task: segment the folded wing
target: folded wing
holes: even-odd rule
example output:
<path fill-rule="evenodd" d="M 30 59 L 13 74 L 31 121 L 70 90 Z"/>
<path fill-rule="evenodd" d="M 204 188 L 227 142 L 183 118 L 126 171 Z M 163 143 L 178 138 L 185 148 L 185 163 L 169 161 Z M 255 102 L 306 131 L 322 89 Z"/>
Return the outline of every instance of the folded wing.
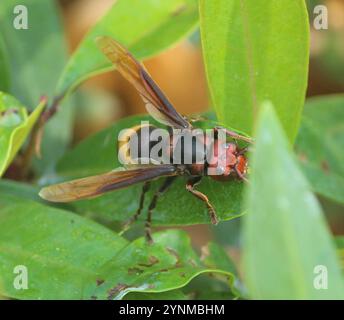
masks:
<path fill-rule="evenodd" d="M 144 68 L 127 50 L 112 38 L 104 36 L 97 39 L 98 45 L 111 62 L 116 66 L 118 71 L 134 86 L 141 96 L 150 115 L 160 122 L 173 127 L 182 129 L 191 127 L 191 125 L 183 116 L 178 113 L 162 92 L 158 86 L 153 80 Z"/>
<path fill-rule="evenodd" d="M 176 175 L 176 170 L 174 166 L 170 165 L 159 165 L 157 166 L 144 166 L 132 170 L 114 171 L 99 175 L 83 178 L 49 186 L 42 189 L 39 194 L 43 199 L 54 202 L 68 202 L 95 197 L 107 192 L 124 188 L 134 184 L 155 179 L 162 176 L 171 176 Z"/>

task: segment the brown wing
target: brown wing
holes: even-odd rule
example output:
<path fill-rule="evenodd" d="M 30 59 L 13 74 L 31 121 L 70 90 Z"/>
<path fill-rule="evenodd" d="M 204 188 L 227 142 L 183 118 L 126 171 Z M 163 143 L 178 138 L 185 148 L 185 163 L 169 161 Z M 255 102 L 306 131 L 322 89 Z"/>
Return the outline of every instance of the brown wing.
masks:
<path fill-rule="evenodd" d="M 147 111 L 158 121 L 167 125 L 177 128 L 190 128 L 191 124 L 182 116 L 177 112 L 144 68 L 127 50 L 114 40 L 111 38 L 106 36 L 97 38 L 97 43 L 103 52 L 114 65 L 116 65 L 117 69 L 139 92 L 146 106 Z"/>
<path fill-rule="evenodd" d="M 156 166 L 152 166 L 142 167 L 138 169 L 118 171 L 112 171 L 104 174 L 83 178 L 49 186 L 42 189 L 39 194 L 43 199 L 54 202 L 69 202 L 77 200 L 95 197 L 107 192 L 127 187 L 130 185 L 154 179 L 161 176 L 172 176 L 177 174 L 174 166 L 170 165 L 158 165 Z"/>

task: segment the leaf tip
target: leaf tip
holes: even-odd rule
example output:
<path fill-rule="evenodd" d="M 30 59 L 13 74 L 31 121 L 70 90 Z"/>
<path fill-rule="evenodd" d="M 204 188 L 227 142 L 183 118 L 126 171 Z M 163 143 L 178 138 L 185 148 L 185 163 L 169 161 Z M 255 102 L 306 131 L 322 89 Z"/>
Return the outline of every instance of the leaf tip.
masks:
<path fill-rule="evenodd" d="M 39 104 L 41 104 L 46 105 L 48 101 L 48 100 L 47 96 L 43 95 L 44 96 L 41 96 L 39 100 Z"/>

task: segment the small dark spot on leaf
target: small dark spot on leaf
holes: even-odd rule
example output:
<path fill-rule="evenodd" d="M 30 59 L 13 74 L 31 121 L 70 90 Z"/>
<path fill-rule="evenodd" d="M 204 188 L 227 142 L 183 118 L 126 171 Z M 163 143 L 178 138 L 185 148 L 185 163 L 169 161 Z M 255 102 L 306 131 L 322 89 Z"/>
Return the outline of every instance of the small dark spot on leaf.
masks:
<path fill-rule="evenodd" d="M 171 14 L 171 16 L 175 17 L 179 15 L 184 12 L 187 8 L 187 5 L 186 4 L 182 4 L 176 8 Z"/>
<path fill-rule="evenodd" d="M 108 292 L 108 298 L 109 300 L 113 300 L 116 295 L 118 295 L 118 293 L 130 287 L 129 285 L 118 283 L 120 284 L 118 284 L 114 287 L 109 289 Z"/>
<path fill-rule="evenodd" d="M 193 259 L 189 258 L 191 259 L 188 259 L 188 262 L 194 267 L 198 266 L 197 265 L 196 263 Z"/>
<path fill-rule="evenodd" d="M 321 167 L 323 172 L 326 174 L 328 174 L 330 171 L 329 163 L 325 160 L 324 159 L 321 163 Z"/>
<path fill-rule="evenodd" d="M 150 256 L 149 258 L 149 262 L 147 263 L 140 263 L 137 265 L 144 267 L 150 267 L 158 263 L 159 261 L 159 259 L 158 258 L 154 256 Z"/>
<path fill-rule="evenodd" d="M 298 156 L 301 162 L 306 163 L 308 161 L 308 157 L 305 155 L 307 154 L 301 153 L 300 152 Z"/>
<path fill-rule="evenodd" d="M 70 221 L 72 225 L 75 221 L 73 219 L 70 220 Z"/>
<path fill-rule="evenodd" d="M 186 273 L 185 272 L 181 272 L 180 275 L 180 276 L 184 278 L 186 275 Z"/>
<path fill-rule="evenodd" d="M 182 263 L 181 263 L 179 254 L 173 249 L 169 247 L 166 247 L 166 249 L 170 254 L 176 258 L 175 268 L 177 268 L 181 267 Z"/>
<path fill-rule="evenodd" d="M 97 296 L 93 296 L 95 295 L 91 296 L 91 300 L 97 300 Z"/>
<path fill-rule="evenodd" d="M 102 284 L 106 281 L 102 279 L 98 279 L 96 280 L 97 286 L 103 285 Z"/>
<path fill-rule="evenodd" d="M 138 274 L 142 274 L 144 271 L 143 270 L 139 268 L 133 267 L 134 268 L 130 268 L 128 269 L 128 273 L 129 275 Z"/>
<path fill-rule="evenodd" d="M 170 270 L 167 268 L 163 268 L 165 269 L 160 269 L 159 272 L 167 272 Z"/>

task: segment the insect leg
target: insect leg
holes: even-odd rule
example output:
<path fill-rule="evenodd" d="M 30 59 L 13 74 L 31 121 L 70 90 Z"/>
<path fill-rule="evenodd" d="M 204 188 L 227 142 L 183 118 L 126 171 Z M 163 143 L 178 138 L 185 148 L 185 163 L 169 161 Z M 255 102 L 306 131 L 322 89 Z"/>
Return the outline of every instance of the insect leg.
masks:
<path fill-rule="evenodd" d="M 234 168 L 236 173 L 240 179 L 246 182 L 247 183 L 249 183 L 249 181 L 238 169 L 236 165 Z"/>
<path fill-rule="evenodd" d="M 249 151 L 249 147 L 245 147 L 240 149 L 239 150 L 237 153 L 237 155 L 243 155 Z"/>
<path fill-rule="evenodd" d="M 232 138 L 236 140 L 241 140 L 252 144 L 253 143 L 253 139 L 250 138 L 236 133 L 236 132 L 229 130 L 225 128 L 221 127 L 217 126 L 219 127 L 215 127 L 214 130 L 218 131 L 219 130 L 225 130 L 226 135 L 227 135 Z"/>
<path fill-rule="evenodd" d="M 218 223 L 218 219 L 214 208 L 209 201 L 208 197 L 204 194 L 197 190 L 195 190 L 195 186 L 201 182 L 202 177 L 195 177 L 188 180 L 188 181 L 186 185 L 186 190 L 190 192 L 196 197 L 205 203 L 208 209 L 209 215 L 211 219 L 212 224 L 216 225 Z"/>
<path fill-rule="evenodd" d="M 122 232 L 126 231 L 130 226 L 133 223 L 137 220 L 143 208 L 145 196 L 146 193 L 149 189 L 151 184 L 150 181 L 148 181 L 143 184 L 143 185 L 140 198 L 139 206 L 135 214 L 130 218 L 129 217 L 128 221 L 124 223 L 123 230 Z"/>
<path fill-rule="evenodd" d="M 151 234 L 151 229 L 152 213 L 156 206 L 158 198 L 169 188 L 174 180 L 175 180 L 176 176 L 173 176 L 166 178 L 164 182 L 160 188 L 155 193 L 148 208 L 148 213 L 145 225 L 146 237 L 146 238 L 149 243 L 153 243 L 153 240 Z"/>

